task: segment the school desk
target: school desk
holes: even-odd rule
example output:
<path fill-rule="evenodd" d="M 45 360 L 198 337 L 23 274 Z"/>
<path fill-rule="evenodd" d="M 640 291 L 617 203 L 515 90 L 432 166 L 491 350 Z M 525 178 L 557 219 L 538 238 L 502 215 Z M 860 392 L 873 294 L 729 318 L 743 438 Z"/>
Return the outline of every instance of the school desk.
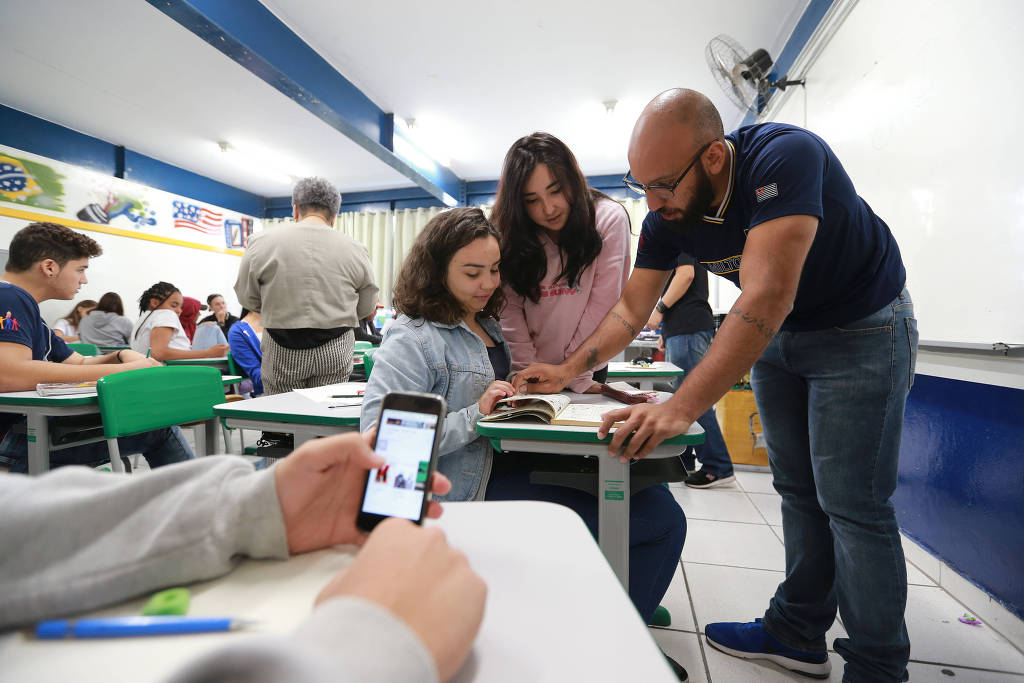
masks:
<path fill-rule="evenodd" d="M 212 357 L 181 359 L 171 359 L 164 361 L 165 365 L 173 366 L 178 365 L 203 366 L 216 367 L 223 373 L 229 372 L 229 365 L 227 356 L 221 357 Z"/>
<path fill-rule="evenodd" d="M 649 632 L 597 548 L 579 517 L 567 508 L 539 501 L 447 503 L 438 524 L 454 547 L 461 549 L 488 586 L 485 614 L 468 661 L 453 679 L 457 683 L 503 683 L 583 681 L 594 683 L 634 681 L 669 683 L 676 680 Z M 165 680 L 185 663 L 221 645 L 247 638 L 289 633 L 308 615 L 316 595 L 331 578 L 354 560 L 354 547 L 340 547 L 296 556 L 286 561 L 244 560 L 228 576 L 191 585 L 190 615 L 228 616 L 257 620 L 259 628 L 223 633 L 100 640 L 36 640 L 28 629 L 0 636 L 0 678 L 45 683 L 62 681 L 92 682 Z M 92 616 L 138 615 L 148 595 L 88 614 Z"/>
<path fill-rule="evenodd" d="M 0 393 L 0 412 L 22 414 L 27 417 L 28 451 L 28 464 L 29 474 L 39 474 L 50 469 L 50 452 L 74 446 L 106 440 L 103 436 L 54 446 L 51 442 L 48 417 L 99 414 L 98 397 L 96 391 L 82 394 L 44 397 L 32 390 L 28 391 Z M 216 428 L 208 424 L 204 444 L 196 444 L 197 456 L 216 452 Z M 241 376 L 222 376 L 224 386 L 240 383 Z"/>
<path fill-rule="evenodd" d="M 359 429 L 361 405 L 332 408 L 333 404 L 314 401 L 293 391 L 288 393 L 264 396 L 242 401 L 235 401 L 214 406 L 214 414 L 224 419 L 229 428 L 241 428 L 294 434 L 295 448 L 311 439 Z M 342 398 L 334 403 L 343 403 Z"/>
<path fill-rule="evenodd" d="M 602 441 L 597 438 L 597 427 L 549 425 L 527 419 L 492 422 L 477 422 L 476 432 L 489 438 L 495 449 L 504 452 L 526 452 L 592 456 L 597 458 L 598 538 L 602 551 L 623 585 L 628 587 L 630 463 L 623 463 L 608 454 L 608 444 L 612 434 Z M 704 443 L 704 430 L 694 422 L 687 432 L 664 440 L 647 458 L 654 459 L 678 456 L 689 446 Z M 570 394 L 573 402 L 607 404 L 609 410 L 625 406 L 599 394 Z M 666 400 L 670 395 L 660 391 L 661 399 Z"/>
<path fill-rule="evenodd" d="M 684 371 L 676 365 L 663 361 L 657 361 L 646 367 L 633 364 L 632 362 L 622 362 L 614 361 L 608 363 L 608 381 L 619 380 L 637 384 L 641 390 L 653 390 L 655 381 L 662 380 L 670 382 L 676 378 L 685 375 Z"/>

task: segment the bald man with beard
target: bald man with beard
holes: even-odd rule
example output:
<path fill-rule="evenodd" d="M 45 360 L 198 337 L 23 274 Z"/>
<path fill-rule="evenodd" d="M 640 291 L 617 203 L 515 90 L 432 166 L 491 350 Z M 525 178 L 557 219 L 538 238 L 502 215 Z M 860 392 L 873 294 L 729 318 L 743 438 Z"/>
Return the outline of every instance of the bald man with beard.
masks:
<path fill-rule="evenodd" d="M 835 640 L 835 649 L 846 661 L 843 681 L 906 681 L 910 645 L 905 625 L 906 567 L 891 498 L 895 490 L 905 401 L 914 377 L 917 329 L 900 251 L 887 225 L 856 192 L 853 183 L 826 142 L 807 130 L 775 122 L 746 126 L 725 136 L 719 113 L 707 97 L 690 89 L 664 91 L 647 105 L 633 129 L 628 156 L 631 170 L 623 182 L 647 198 L 650 212 L 644 221 L 634 269 L 622 296 L 592 336 L 559 365 L 533 364 L 515 378 L 533 391 L 558 392 L 569 379 L 615 355 L 632 341 L 648 318 L 680 253 L 689 254 L 708 270 L 737 284 L 742 290 L 703 359 L 685 378 L 669 402 L 632 406 L 607 413 L 599 433 L 603 437 L 615 421 L 624 421 L 611 440 L 609 451 L 623 458 L 643 458 L 667 437 L 684 431 L 749 371 L 764 431 L 775 487 L 781 496 L 787 573 L 762 618 L 748 623 L 709 623 L 704 631 L 711 646 L 737 657 L 768 660 L 812 677 L 827 678 L 830 672 L 825 635 L 839 611 L 849 637 Z"/>

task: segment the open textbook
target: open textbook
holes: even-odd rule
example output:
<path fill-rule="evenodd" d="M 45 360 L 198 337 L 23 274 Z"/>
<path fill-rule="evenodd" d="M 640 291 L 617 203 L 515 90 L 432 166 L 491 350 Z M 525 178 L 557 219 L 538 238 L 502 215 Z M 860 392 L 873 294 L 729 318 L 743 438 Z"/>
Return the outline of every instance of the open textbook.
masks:
<path fill-rule="evenodd" d="M 498 401 L 495 412 L 483 417 L 480 421 L 499 421 L 525 418 L 530 419 L 537 419 L 548 424 L 570 426 L 599 426 L 601 422 L 601 415 L 611 410 L 623 407 L 626 405 L 610 405 L 606 403 L 572 403 L 570 396 L 563 394 L 520 394 L 515 396 L 504 398 Z"/>

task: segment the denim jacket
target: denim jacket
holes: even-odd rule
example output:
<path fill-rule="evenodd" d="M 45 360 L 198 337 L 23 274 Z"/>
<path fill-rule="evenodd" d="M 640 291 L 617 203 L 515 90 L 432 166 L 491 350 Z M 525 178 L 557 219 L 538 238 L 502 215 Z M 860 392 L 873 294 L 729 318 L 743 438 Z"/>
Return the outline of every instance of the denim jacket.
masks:
<path fill-rule="evenodd" d="M 410 318 L 402 313 L 385 334 L 380 348 L 375 352 L 372 371 L 364 397 L 359 430 L 366 431 L 377 422 L 382 398 L 390 391 L 413 391 L 439 394 L 446 399 L 448 411 L 439 450 L 438 469 L 452 481 L 452 491 L 442 499 L 450 501 L 483 500 L 491 470 L 492 450 L 488 440 L 475 434 L 475 424 L 481 416 L 477 402 L 486 389 L 495 379 L 485 344 L 464 322 L 446 324 Z M 510 357 L 509 347 L 502 337 L 500 325 L 495 319 L 481 318 L 480 322 L 486 332 L 503 346 L 506 357 Z"/>

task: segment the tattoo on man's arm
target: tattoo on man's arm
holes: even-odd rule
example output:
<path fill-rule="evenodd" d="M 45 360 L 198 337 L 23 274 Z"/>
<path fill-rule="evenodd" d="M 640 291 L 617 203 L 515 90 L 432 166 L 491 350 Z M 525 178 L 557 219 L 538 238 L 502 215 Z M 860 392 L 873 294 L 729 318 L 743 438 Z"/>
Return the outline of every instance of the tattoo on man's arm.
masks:
<path fill-rule="evenodd" d="M 594 367 L 598 362 L 598 347 L 591 347 L 588 351 L 585 362 L 588 370 Z"/>
<path fill-rule="evenodd" d="M 620 322 L 631 334 L 634 338 L 638 334 L 638 330 L 628 321 L 622 316 L 616 312 L 612 311 L 610 314 L 610 316 L 619 320 Z"/>
<path fill-rule="evenodd" d="M 734 309 L 730 314 L 740 318 L 744 322 L 755 326 L 760 333 L 769 341 L 773 339 L 778 330 L 770 327 L 764 319 L 750 313 Z"/>

